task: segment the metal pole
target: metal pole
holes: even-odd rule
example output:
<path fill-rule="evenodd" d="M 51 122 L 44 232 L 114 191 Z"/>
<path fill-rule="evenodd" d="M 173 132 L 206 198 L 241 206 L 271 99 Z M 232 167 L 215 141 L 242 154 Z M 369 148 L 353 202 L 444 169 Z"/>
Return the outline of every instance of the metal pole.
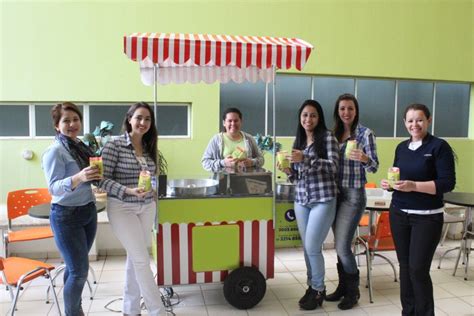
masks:
<path fill-rule="evenodd" d="M 268 135 L 268 82 L 266 82 L 265 89 L 265 123 L 264 136 Z"/>
<path fill-rule="evenodd" d="M 276 68 L 277 67 L 273 66 L 272 75 L 272 117 L 273 127 L 272 138 L 273 142 L 272 159 L 273 168 L 272 177 L 273 187 L 274 185 L 273 192 L 273 229 L 275 229 L 276 217 L 276 153 L 275 149 L 276 143 L 276 127 L 275 123 L 276 121 L 275 108 L 276 100 L 275 102 L 276 88 Z"/>
<path fill-rule="evenodd" d="M 157 88 L 158 82 L 157 84 L 158 72 L 158 68 L 157 64 L 153 64 L 154 72 L 154 113 L 155 123 L 156 129 L 158 129 L 157 120 Z M 155 221 L 155 228 L 157 233 L 159 233 L 159 204 L 157 200 L 156 206 L 157 212 L 156 210 Z M 158 186 L 158 179 L 156 179 L 156 183 Z M 155 176 L 156 178 L 156 173 Z"/>

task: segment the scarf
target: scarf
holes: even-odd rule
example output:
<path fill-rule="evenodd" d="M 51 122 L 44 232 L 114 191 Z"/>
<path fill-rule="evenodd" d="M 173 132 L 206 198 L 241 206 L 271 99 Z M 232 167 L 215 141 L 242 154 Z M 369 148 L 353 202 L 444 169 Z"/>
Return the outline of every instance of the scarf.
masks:
<path fill-rule="evenodd" d="M 78 140 L 77 141 L 61 133 L 56 133 L 56 140 L 60 142 L 64 148 L 68 151 L 71 156 L 76 162 L 81 170 L 89 166 L 89 158 L 95 156 L 91 149 L 85 145 L 82 141 Z"/>

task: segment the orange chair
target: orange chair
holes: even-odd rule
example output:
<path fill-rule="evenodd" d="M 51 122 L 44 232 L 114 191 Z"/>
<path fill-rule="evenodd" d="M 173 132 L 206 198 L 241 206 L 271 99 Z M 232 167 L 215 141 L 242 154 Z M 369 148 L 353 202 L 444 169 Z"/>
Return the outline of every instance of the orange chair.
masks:
<path fill-rule="evenodd" d="M 366 255 L 367 271 L 367 285 L 369 289 L 369 294 L 370 302 L 373 303 L 372 296 L 371 272 L 372 266 L 372 261 L 375 256 L 382 258 L 390 264 L 394 273 L 394 282 L 397 282 L 397 273 L 394 265 L 390 259 L 378 253 L 381 251 L 391 251 L 395 250 L 394 244 L 390 227 L 389 218 L 389 211 L 382 211 L 377 221 L 377 224 L 374 235 L 367 235 L 359 236 L 356 242 L 361 244 L 365 248 L 364 252 L 356 254 L 356 256 L 361 255 Z"/>
<path fill-rule="evenodd" d="M 4 284 L 9 292 L 12 302 L 10 311 L 10 315 L 13 316 L 16 310 L 17 303 L 23 284 L 42 276 L 48 279 L 52 286 L 52 280 L 50 271 L 54 269 L 54 266 L 48 264 L 40 261 L 17 257 L 12 257 L 6 258 L 0 257 L 0 284 Z M 59 314 L 61 316 L 61 311 L 55 290 L 53 289 L 54 300 Z"/>
<path fill-rule="evenodd" d="M 359 227 L 368 227 L 369 225 L 369 221 L 370 213 L 365 212 L 362 216 L 359 222 L 358 226 L 356 230 L 356 237 L 357 239 L 360 235 Z M 365 184 L 365 188 L 377 188 L 376 183 L 372 182 L 368 182 Z M 358 253 L 359 251 L 357 244 L 355 246 L 355 253 Z M 359 260 L 357 260 L 358 266 L 360 266 L 360 264 Z"/>
<path fill-rule="evenodd" d="M 7 198 L 7 208 L 8 230 L 3 237 L 5 253 L 5 257 L 9 257 L 8 245 L 10 243 L 27 241 L 44 239 L 53 237 L 53 233 L 50 226 L 37 227 L 19 230 L 14 231 L 12 227 L 12 220 L 22 216 L 28 215 L 28 211 L 31 207 L 39 204 L 48 203 L 51 201 L 51 196 L 46 188 L 36 188 L 34 189 L 26 189 L 9 192 Z"/>

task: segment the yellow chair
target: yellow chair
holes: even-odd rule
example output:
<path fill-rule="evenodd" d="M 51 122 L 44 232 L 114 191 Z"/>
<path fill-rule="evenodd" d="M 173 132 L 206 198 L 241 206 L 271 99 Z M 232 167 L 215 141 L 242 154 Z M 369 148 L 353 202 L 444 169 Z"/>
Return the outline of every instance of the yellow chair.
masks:
<path fill-rule="evenodd" d="M 48 264 L 40 261 L 17 257 L 12 257 L 6 258 L 0 257 L 0 272 L 1 276 L 0 280 L 0 284 L 4 284 L 9 292 L 12 302 L 10 310 L 10 315 L 13 316 L 16 310 L 16 307 L 22 286 L 25 283 L 33 280 L 41 276 L 49 279 L 52 288 L 54 299 L 59 315 L 61 315 L 61 311 L 59 305 L 56 293 L 54 289 L 50 272 L 54 269 L 54 266 Z"/>

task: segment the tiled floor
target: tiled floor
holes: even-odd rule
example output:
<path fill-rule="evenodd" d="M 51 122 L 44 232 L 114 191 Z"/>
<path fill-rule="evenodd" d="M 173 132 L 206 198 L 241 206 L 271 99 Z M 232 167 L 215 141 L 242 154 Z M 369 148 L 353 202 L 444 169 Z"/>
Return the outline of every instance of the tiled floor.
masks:
<path fill-rule="evenodd" d="M 265 297 L 257 306 L 250 310 L 238 310 L 232 307 L 225 301 L 221 284 L 211 284 L 180 286 L 174 287 L 174 291 L 178 293 L 181 301 L 174 309 L 175 315 L 272 315 L 301 315 L 305 314 L 326 315 L 401 315 L 401 309 L 399 299 L 399 284 L 393 281 L 393 273 L 390 266 L 376 257 L 373 272 L 374 303 L 369 302 L 368 291 L 365 287 L 366 267 L 361 265 L 361 299 L 358 306 L 348 311 L 338 310 L 336 302 L 324 302 L 323 307 L 311 312 L 299 310 L 297 301 L 305 291 L 305 266 L 301 248 L 277 249 L 275 256 L 275 278 L 267 281 L 267 289 Z M 474 264 L 471 263 L 468 282 L 463 280 L 463 270 L 458 269 L 457 276 L 453 277 L 452 272 L 456 251 L 443 261 L 442 269 L 437 269 L 438 257 L 447 249 L 457 245 L 457 241 L 450 241 L 439 247 L 436 252 L 431 274 L 433 280 L 436 311 L 436 315 L 474 315 Z M 84 290 L 83 307 L 87 315 L 94 316 L 120 314 L 107 310 L 104 306 L 111 301 L 121 297 L 124 277 L 124 256 L 110 256 L 91 263 L 97 274 L 98 284 L 93 286 L 93 300 L 90 300 L 88 290 Z M 44 299 L 46 288 L 46 280 L 36 280 L 27 286 L 21 296 L 16 315 L 57 315 L 53 304 L 45 304 Z M 337 272 L 335 268 L 336 257 L 334 249 L 324 251 L 326 266 L 326 284 L 328 292 L 333 292 L 337 283 Z M 9 297 L 3 287 L 0 291 L 0 305 L 1 315 L 7 315 L 9 308 Z M 121 310 L 121 301 L 109 304 L 110 309 Z M 387 252 L 386 255 L 396 262 L 395 252 Z M 62 292 L 59 286 L 58 293 L 62 304 Z M 48 261 L 58 263 L 57 259 Z M 167 313 L 163 310 L 163 316 Z"/>

